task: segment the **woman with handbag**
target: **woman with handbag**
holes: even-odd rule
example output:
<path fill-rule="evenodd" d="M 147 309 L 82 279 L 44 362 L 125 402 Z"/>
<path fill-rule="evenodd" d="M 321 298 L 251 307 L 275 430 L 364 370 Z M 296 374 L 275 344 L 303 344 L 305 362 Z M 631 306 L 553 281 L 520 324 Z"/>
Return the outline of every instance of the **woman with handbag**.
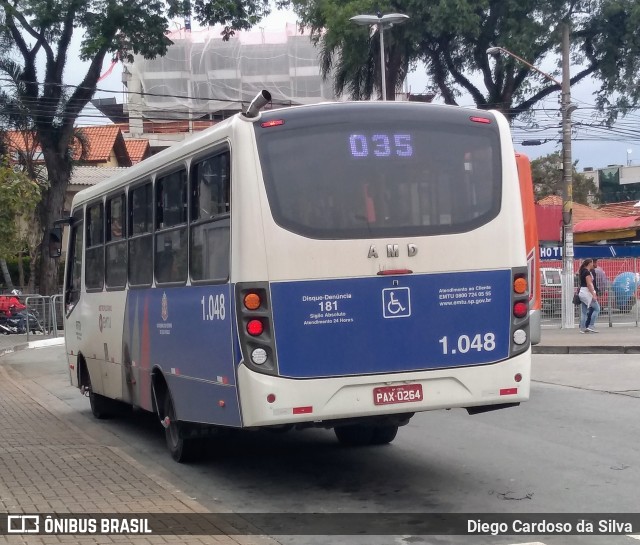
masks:
<path fill-rule="evenodd" d="M 585 259 L 580 266 L 579 275 L 580 286 L 578 294 L 581 302 L 580 333 L 598 333 L 594 326 L 596 320 L 600 312 L 600 308 L 594 283 L 592 273 L 594 266 L 592 259 Z"/>

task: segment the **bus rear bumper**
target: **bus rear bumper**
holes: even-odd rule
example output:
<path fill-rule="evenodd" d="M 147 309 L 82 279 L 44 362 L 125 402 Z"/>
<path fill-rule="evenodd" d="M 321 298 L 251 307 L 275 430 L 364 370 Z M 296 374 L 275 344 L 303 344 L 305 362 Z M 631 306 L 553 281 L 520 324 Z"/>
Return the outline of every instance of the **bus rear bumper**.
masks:
<path fill-rule="evenodd" d="M 472 367 L 442 369 L 419 372 L 310 379 L 292 379 L 255 373 L 242 364 L 238 367 L 238 387 L 242 410 L 243 426 L 247 427 L 302 423 L 332 421 L 344 419 L 381 416 L 449 408 L 515 404 L 528 400 L 530 387 L 531 350 L 503 362 Z M 383 404 L 376 404 L 374 397 L 374 388 L 417 384 L 421 385 L 421 399 Z"/>

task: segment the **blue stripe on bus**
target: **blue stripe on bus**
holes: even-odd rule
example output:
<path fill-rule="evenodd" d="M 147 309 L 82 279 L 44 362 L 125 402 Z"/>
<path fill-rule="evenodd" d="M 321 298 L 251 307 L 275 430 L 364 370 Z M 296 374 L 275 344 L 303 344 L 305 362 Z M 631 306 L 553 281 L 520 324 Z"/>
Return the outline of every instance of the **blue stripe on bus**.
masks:
<path fill-rule="evenodd" d="M 279 372 L 282 377 L 306 378 L 411 371 L 492 363 L 508 358 L 510 335 L 512 275 L 510 270 L 465 273 L 389 276 L 365 278 L 271 283 L 271 293 Z"/>
<path fill-rule="evenodd" d="M 123 345 L 141 370 L 137 395 L 140 406 L 150 409 L 150 388 L 149 373 L 158 366 L 167 378 L 175 405 L 178 418 L 188 420 L 199 415 L 196 421 L 230 425 L 240 425 L 240 411 L 237 393 L 236 366 L 237 354 L 233 349 L 237 342 L 232 324 L 235 319 L 231 285 L 216 285 L 132 290 L 128 293 Z"/>

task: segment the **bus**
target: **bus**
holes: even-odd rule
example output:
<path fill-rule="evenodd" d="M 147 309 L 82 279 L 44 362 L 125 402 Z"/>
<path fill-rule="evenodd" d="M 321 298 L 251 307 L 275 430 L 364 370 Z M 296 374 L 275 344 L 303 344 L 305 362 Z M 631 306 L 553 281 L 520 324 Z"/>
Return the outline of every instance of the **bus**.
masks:
<path fill-rule="evenodd" d="M 542 302 L 539 243 L 531 167 L 529 158 L 524 154 L 516 152 L 516 161 L 520 186 L 521 197 L 525 234 L 525 241 L 527 256 L 529 291 L 530 323 L 530 336 L 531 344 L 538 344 L 541 339 Z"/>
<path fill-rule="evenodd" d="M 434 104 L 386 102 L 344 102 L 266 109 L 271 95 L 263 90 L 246 110 L 74 196 L 70 215 L 64 294 L 66 347 L 71 383 L 88 396 L 94 417 L 105 418 L 136 408 L 154 413 L 164 429 L 168 450 L 181 463 L 202 456 L 204 442 L 237 428 L 282 430 L 318 427 L 333 429 L 339 443 L 351 446 L 388 444 L 416 412 L 463 407 L 471 414 L 516 406 L 529 398 L 531 357 L 528 271 L 518 171 L 507 122 L 501 113 Z"/>

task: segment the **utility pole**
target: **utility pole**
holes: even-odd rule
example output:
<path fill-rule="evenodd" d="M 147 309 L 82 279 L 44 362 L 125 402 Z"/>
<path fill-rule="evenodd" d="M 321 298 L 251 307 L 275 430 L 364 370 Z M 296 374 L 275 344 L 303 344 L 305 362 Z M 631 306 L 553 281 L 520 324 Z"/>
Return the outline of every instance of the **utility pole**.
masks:
<path fill-rule="evenodd" d="M 563 266 L 562 301 L 562 328 L 575 328 L 575 315 L 572 300 L 574 289 L 574 251 L 572 218 L 573 196 L 573 189 L 571 137 L 571 113 L 575 109 L 571 104 L 570 79 L 570 50 L 569 21 L 564 21 L 562 37 L 562 93 L 561 97 L 562 129 L 563 173 L 563 196 L 562 217 Z"/>
<path fill-rule="evenodd" d="M 573 197 L 573 187 L 571 141 L 571 114 L 577 107 L 571 104 L 570 83 L 570 33 L 569 19 L 562 21 L 562 78 L 561 82 L 514 53 L 502 47 L 491 47 L 487 49 L 487 54 L 504 53 L 516 59 L 554 83 L 561 89 L 562 165 L 563 174 L 562 221 L 561 239 L 562 243 L 562 259 L 563 263 L 561 300 L 562 322 L 562 328 L 575 328 L 575 322 L 574 307 L 572 301 L 574 290 L 574 252 L 572 219 Z"/>

